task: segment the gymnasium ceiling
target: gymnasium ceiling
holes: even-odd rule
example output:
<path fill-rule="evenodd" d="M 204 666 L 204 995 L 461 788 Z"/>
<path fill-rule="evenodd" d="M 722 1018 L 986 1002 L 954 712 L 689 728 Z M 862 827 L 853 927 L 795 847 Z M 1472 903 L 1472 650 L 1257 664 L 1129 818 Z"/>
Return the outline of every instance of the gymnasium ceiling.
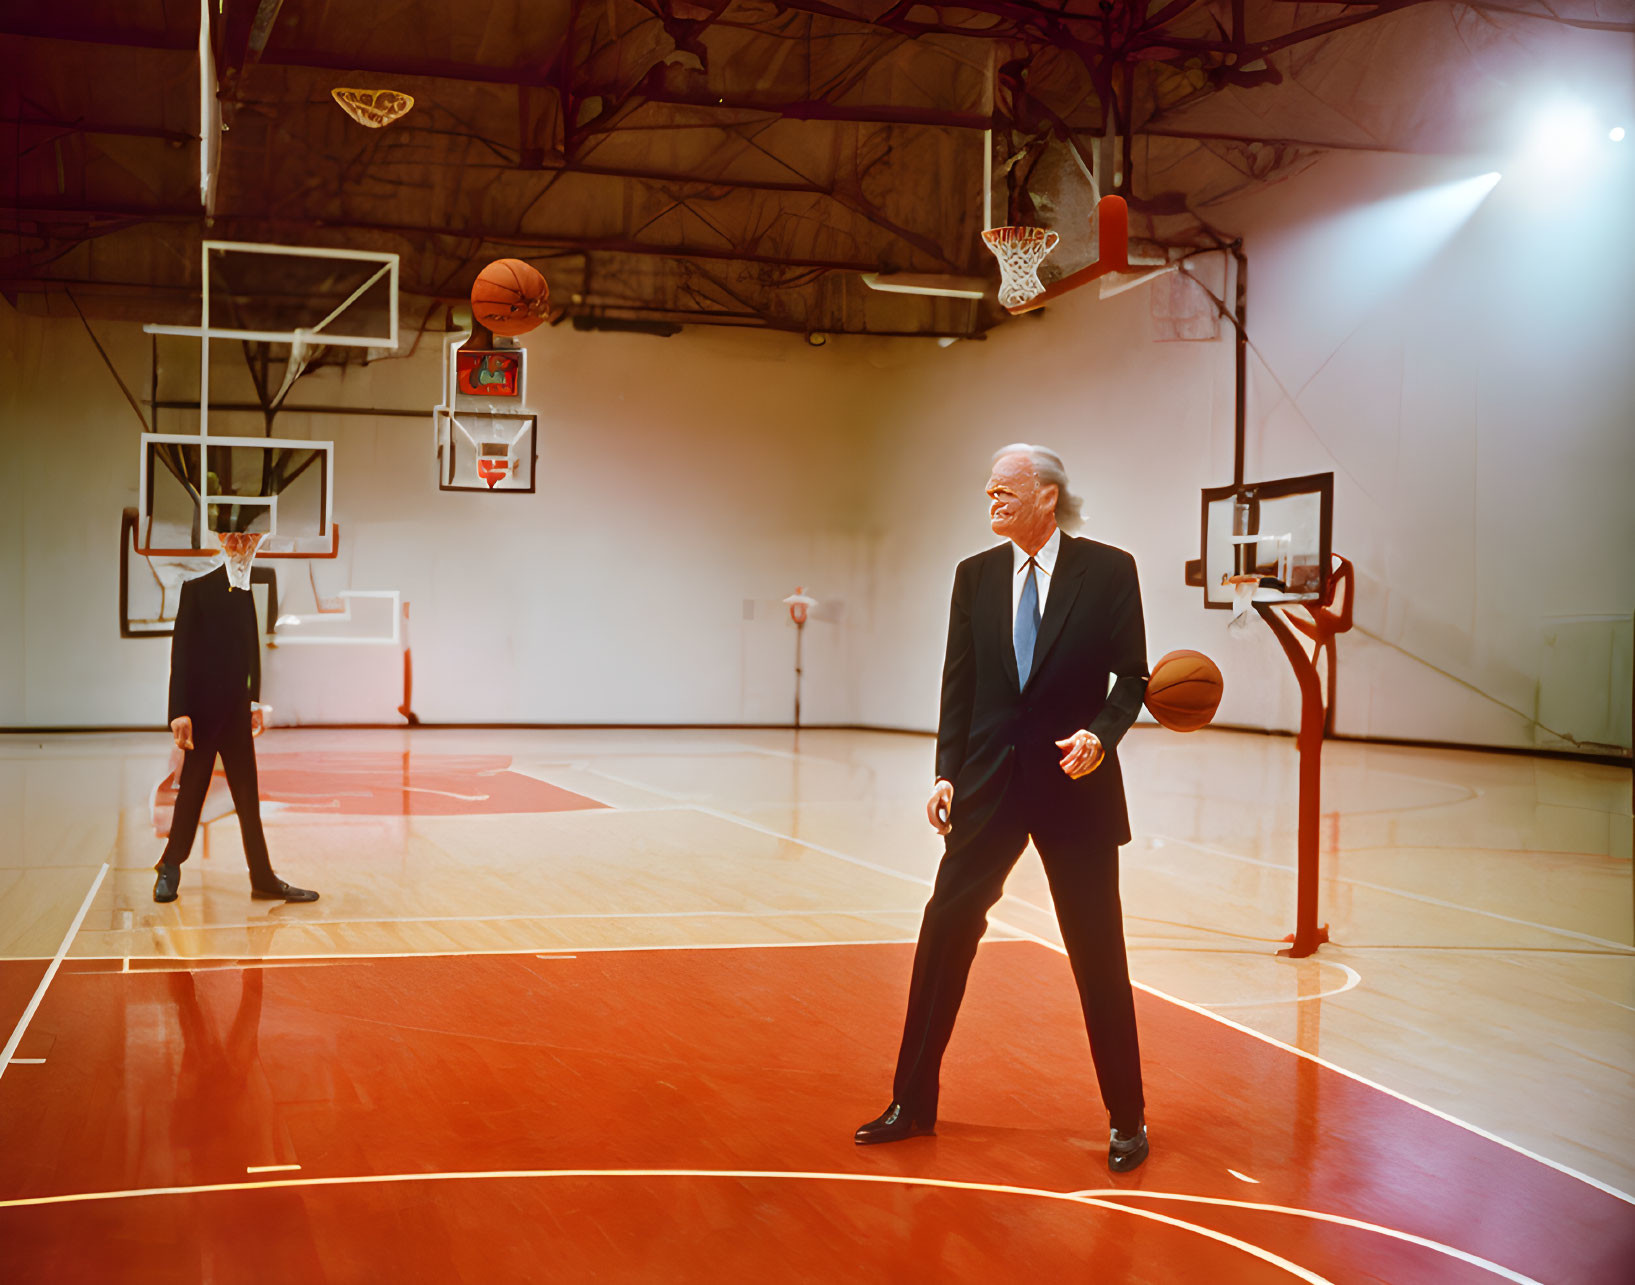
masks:
<path fill-rule="evenodd" d="M 1260 0 L 638 0 L 207 0 L 220 121 L 219 162 L 207 210 L 200 196 L 198 0 L 11 1 L 0 7 L 0 122 L 15 144 L 0 217 L 0 291 L 25 312 L 195 323 L 201 238 L 344 246 L 400 253 L 406 332 L 440 327 L 485 261 L 523 257 L 545 271 L 564 317 L 578 324 L 720 324 L 827 333 L 974 335 L 1005 319 L 991 296 L 997 272 L 981 241 L 986 130 L 992 128 L 992 220 L 1059 225 L 1088 209 L 1089 184 L 1070 151 L 1131 202 L 1132 234 L 1163 246 L 1206 247 L 1234 236 L 1222 203 L 1300 171 L 1335 149 L 1453 154 L 1491 148 L 1528 76 L 1583 41 L 1635 30 L 1635 0 L 1391 0 L 1349 5 Z M 991 293 L 982 301 L 874 292 L 863 272 L 985 277 Z M 398 89 L 417 100 L 412 112 L 382 130 L 357 125 L 330 98 L 334 86 Z"/>

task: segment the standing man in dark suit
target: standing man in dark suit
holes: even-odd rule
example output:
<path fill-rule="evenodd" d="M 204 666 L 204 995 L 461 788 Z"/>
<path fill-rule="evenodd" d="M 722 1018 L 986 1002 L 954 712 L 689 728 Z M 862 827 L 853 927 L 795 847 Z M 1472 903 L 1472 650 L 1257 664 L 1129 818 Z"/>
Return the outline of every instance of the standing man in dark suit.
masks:
<path fill-rule="evenodd" d="M 1142 610 L 1135 561 L 1123 550 L 1063 533 L 1081 520 L 1060 457 L 1044 448 L 1018 444 L 998 452 L 987 488 L 992 529 L 1007 542 L 961 562 L 956 570 L 941 696 L 935 782 L 926 813 L 947 844 L 917 944 L 892 1105 L 855 1133 L 858 1144 L 882 1143 L 934 1132 L 941 1062 L 989 912 L 1030 837 L 1042 858 L 1083 1009 L 1102 1098 L 1110 1116 L 1109 1168 L 1132 1171 L 1148 1156 L 1137 1032 L 1124 943 L 1118 883 L 1118 847 L 1131 838 L 1116 746 L 1139 712 L 1148 675 Z"/>
<path fill-rule="evenodd" d="M 174 741 L 184 754 L 168 842 L 157 868 L 154 901 L 164 903 L 177 900 L 182 862 L 189 856 L 218 753 L 222 761 L 238 817 L 254 898 L 301 902 L 317 901 L 318 893 L 295 887 L 278 878 L 272 870 L 261 824 L 253 737 L 261 732 L 259 632 L 250 582 L 251 565 L 260 535 L 245 533 L 220 534 L 224 565 L 183 585 L 173 637 L 169 689 L 169 721 Z"/>

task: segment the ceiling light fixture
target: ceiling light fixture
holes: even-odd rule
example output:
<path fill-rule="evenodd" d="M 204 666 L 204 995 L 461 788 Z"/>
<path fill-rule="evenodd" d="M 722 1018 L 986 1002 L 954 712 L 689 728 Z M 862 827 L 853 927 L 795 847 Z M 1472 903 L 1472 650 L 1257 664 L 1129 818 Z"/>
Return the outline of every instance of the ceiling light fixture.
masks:
<path fill-rule="evenodd" d="M 882 292 L 973 299 L 980 299 L 990 290 L 986 278 L 945 274 L 893 273 L 870 273 L 861 274 L 863 282 L 871 289 Z"/>

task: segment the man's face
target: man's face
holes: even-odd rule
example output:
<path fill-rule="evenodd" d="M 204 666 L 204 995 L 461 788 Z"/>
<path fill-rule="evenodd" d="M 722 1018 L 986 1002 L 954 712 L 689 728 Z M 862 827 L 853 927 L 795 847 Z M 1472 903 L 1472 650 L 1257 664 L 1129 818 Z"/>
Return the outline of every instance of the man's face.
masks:
<path fill-rule="evenodd" d="M 986 491 L 990 504 L 990 523 L 995 534 L 1025 546 L 1035 540 L 1042 544 L 1053 528 L 1058 489 L 1054 484 L 1040 485 L 1034 465 L 1025 454 L 1002 455 L 995 463 Z"/>

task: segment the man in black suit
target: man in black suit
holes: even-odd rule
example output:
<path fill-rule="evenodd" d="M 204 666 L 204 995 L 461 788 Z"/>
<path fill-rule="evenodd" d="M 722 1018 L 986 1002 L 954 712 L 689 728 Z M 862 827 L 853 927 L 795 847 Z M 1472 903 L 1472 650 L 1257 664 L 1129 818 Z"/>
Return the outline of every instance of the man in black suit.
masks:
<path fill-rule="evenodd" d="M 181 865 L 189 856 L 218 753 L 222 761 L 238 817 L 254 898 L 301 902 L 317 901 L 318 893 L 292 886 L 273 874 L 261 824 L 253 737 L 261 732 L 259 632 L 250 582 L 251 565 L 260 536 L 256 534 L 225 533 L 220 536 L 224 565 L 184 583 L 173 635 L 169 689 L 169 719 L 174 741 L 185 753 L 167 846 L 158 865 L 153 900 L 163 903 L 177 900 Z"/>
<path fill-rule="evenodd" d="M 1100 1089 L 1112 1123 L 1108 1163 L 1116 1173 L 1135 1169 L 1148 1155 L 1137 1032 L 1125 951 L 1118 883 L 1118 847 L 1131 838 L 1116 746 L 1139 712 L 1148 674 L 1140 593 L 1134 559 L 1122 550 L 1062 532 L 1078 524 L 1080 502 L 1070 494 L 1061 459 L 1043 448 L 1018 444 L 997 454 L 987 489 L 992 529 L 1007 542 L 961 562 L 956 570 L 942 688 L 934 787 L 926 813 L 947 844 L 919 935 L 891 1106 L 855 1133 L 858 1144 L 882 1143 L 934 1132 L 940 1066 L 988 913 L 1030 837 L 1042 858 L 1083 1008 Z"/>

